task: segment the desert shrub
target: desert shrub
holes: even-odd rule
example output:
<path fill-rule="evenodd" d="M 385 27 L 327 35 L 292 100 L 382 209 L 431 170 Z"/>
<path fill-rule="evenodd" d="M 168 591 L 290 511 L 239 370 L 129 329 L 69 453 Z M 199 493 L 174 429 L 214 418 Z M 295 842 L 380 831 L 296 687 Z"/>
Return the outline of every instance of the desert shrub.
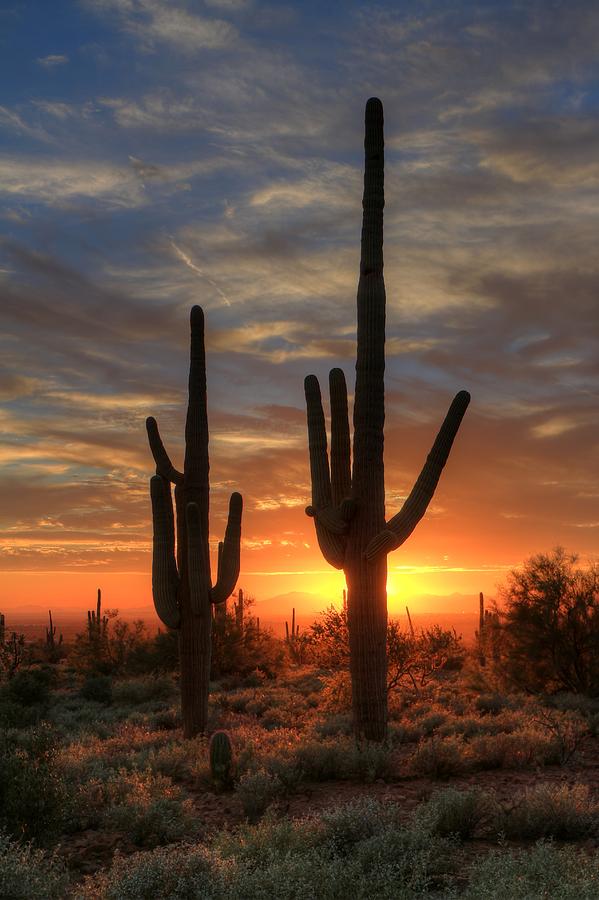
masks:
<path fill-rule="evenodd" d="M 475 703 L 475 707 L 482 715 L 497 715 L 504 710 L 510 708 L 510 702 L 508 698 L 496 692 L 488 694 L 483 694 L 476 698 Z"/>
<path fill-rule="evenodd" d="M 139 705 L 153 701 L 170 699 L 177 693 L 171 678 L 163 677 L 144 677 L 132 678 L 115 682 L 113 686 L 113 698 L 115 702 L 135 705 Z"/>
<path fill-rule="evenodd" d="M 437 625 L 413 635 L 402 631 L 398 622 L 389 619 L 387 631 L 388 691 L 392 691 L 406 682 L 416 689 L 422 688 L 437 671 L 446 668 L 460 668 L 465 654 L 460 638 L 454 630 L 446 630 Z M 321 618 L 310 626 L 307 645 L 312 658 L 317 664 L 336 669 L 347 669 L 349 665 L 349 634 L 346 609 L 338 610 L 333 605 L 321 614 Z"/>
<path fill-rule="evenodd" d="M 159 709 L 152 717 L 151 722 L 152 728 L 164 731 L 173 731 L 182 727 L 182 720 L 180 710 L 176 708 Z"/>
<path fill-rule="evenodd" d="M 296 765 L 301 769 L 303 781 L 353 780 L 370 782 L 388 776 L 391 770 L 390 750 L 383 746 L 371 744 L 359 746 L 351 739 L 345 740 L 338 738 L 334 739 L 305 740 L 298 744 L 293 753 Z"/>
<path fill-rule="evenodd" d="M 534 717 L 535 723 L 549 735 L 558 757 L 559 764 L 564 765 L 569 762 L 583 745 L 589 733 L 589 723 L 581 714 L 573 711 L 564 712 L 546 708 L 541 708 Z"/>
<path fill-rule="evenodd" d="M 319 705 L 319 710 L 323 712 L 346 713 L 350 712 L 352 708 L 352 694 L 351 681 L 349 671 L 344 670 L 334 672 L 325 678 L 320 696 Z"/>
<path fill-rule="evenodd" d="M 421 740 L 409 763 L 411 771 L 416 775 L 430 778 L 434 780 L 443 780 L 464 771 L 466 767 L 466 761 L 464 744 L 459 739 L 450 737 L 442 739 L 434 737 L 428 740 Z"/>
<path fill-rule="evenodd" d="M 539 784 L 527 790 L 524 795 L 508 809 L 504 811 L 501 828 L 507 837 L 532 839 L 546 837 L 565 839 L 577 839 L 589 833 L 593 827 L 597 828 L 599 808 L 590 798 L 588 788 L 582 785 L 569 786 L 564 784 Z"/>
<path fill-rule="evenodd" d="M 145 803 L 127 803 L 111 808 L 103 818 L 103 826 L 127 833 L 136 846 L 151 848 L 180 840 L 185 836 L 193 833 L 195 826 L 194 806 L 191 800 L 181 801 L 164 798 L 158 798 Z"/>
<path fill-rule="evenodd" d="M 248 613 L 254 602 L 252 598 L 245 597 L 243 623 L 238 620 L 235 610 L 218 612 L 213 621 L 212 636 L 211 677 L 217 679 L 233 674 L 247 676 L 257 670 L 271 679 L 283 668 L 285 655 L 281 642 L 276 640 L 268 630 L 259 629 L 256 619 Z"/>
<path fill-rule="evenodd" d="M 13 900 L 58 900 L 65 896 L 68 881 L 63 863 L 54 855 L 50 855 L 39 849 L 35 849 L 29 844 L 23 844 L 12 840 L 5 834 L 0 831 L 0 897 Z"/>
<path fill-rule="evenodd" d="M 433 795 L 430 800 L 418 807 L 415 814 L 415 819 L 427 827 L 431 833 L 445 837 L 456 834 L 461 840 L 473 837 L 476 831 L 489 824 L 496 815 L 495 805 L 489 796 L 478 790 L 468 790 L 462 791 L 449 788 Z"/>
<path fill-rule="evenodd" d="M 69 814 L 71 799 L 64 780 L 56 764 L 56 736 L 48 726 L 42 726 L 17 736 L 6 734 L 0 748 L 0 826 L 15 838 L 28 840 L 33 839 L 40 843 L 50 843 L 61 829 Z"/>
<path fill-rule="evenodd" d="M 8 699 L 22 706 L 46 705 L 50 696 L 50 688 L 54 677 L 52 671 L 47 668 L 34 668 L 17 672 L 7 685 L 6 692 Z"/>
<path fill-rule="evenodd" d="M 81 695 L 84 699 L 104 704 L 110 704 L 113 699 L 113 685 L 111 676 L 100 674 L 90 675 L 85 679 L 80 691 Z"/>
<path fill-rule="evenodd" d="M 0 641 L 0 679 L 5 679 L 10 681 L 18 671 L 26 667 L 31 661 L 31 648 L 26 645 L 24 635 L 13 632 L 9 637 Z"/>
<path fill-rule="evenodd" d="M 78 896 L 82 900 L 144 900 L 148 898 L 172 898 L 178 900 L 197 898 L 211 898 L 218 895 L 218 876 L 213 855 L 202 845 L 184 846 L 159 848 L 151 852 L 138 853 L 128 857 L 116 856 L 110 869 L 87 877 Z"/>
<path fill-rule="evenodd" d="M 551 844 L 540 841 L 532 850 L 510 850 L 505 847 L 492 851 L 474 864 L 468 872 L 469 884 L 461 896 L 466 900 L 545 900 L 595 900 L 599 893 L 599 858 L 571 848 L 558 849 Z"/>
<path fill-rule="evenodd" d="M 474 737 L 470 743 L 469 751 L 474 767 L 484 770 L 497 769 L 515 769 L 535 767 L 554 764 L 560 764 L 561 752 L 559 745 L 548 734 L 527 727 L 521 731 L 509 734 L 503 733 Z"/>
<path fill-rule="evenodd" d="M 192 801 L 184 799 L 183 793 L 168 777 L 154 773 L 149 769 L 128 771 L 123 768 L 115 772 L 110 772 L 106 779 L 93 779 L 85 785 L 80 797 L 85 802 L 85 811 L 89 815 L 94 804 L 100 824 L 107 828 L 125 831 L 138 846 L 153 847 L 159 844 L 175 841 L 192 832 L 194 819 Z"/>
<path fill-rule="evenodd" d="M 599 566 L 592 565 L 585 569 L 576 568 L 577 558 L 558 548 L 549 554 L 541 554 L 531 557 L 520 570 L 513 570 L 500 595 L 503 605 L 500 654 L 502 671 L 509 683 L 528 691 L 543 692 L 566 691 L 599 697 Z"/>
<path fill-rule="evenodd" d="M 243 811 L 250 822 L 256 822 L 272 803 L 285 793 L 284 785 L 277 776 L 263 767 L 248 770 L 241 776 L 235 787 L 236 792 L 240 800 Z"/>
<path fill-rule="evenodd" d="M 421 720 L 419 724 L 424 736 L 429 736 L 436 732 L 447 720 L 447 716 L 443 713 L 432 713 Z"/>
<path fill-rule="evenodd" d="M 339 735 L 348 736 L 352 734 L 353 730 L 351 715 L 339 713 L 331 716 L 326 719 L 315 724 L 315 731 L 320 737 L 325 738 Z"/>
<path fill-rule="evenodd" d="M 126 661 L 125 671 L 130 675 L 139 676 L 152 674 L 169 673 L 177 671 L 179 663 L 179 646 L 178 631 L 169 629 L 165 631 L 159 630 L 153 637 L 136 642 L 131 648 Z"/>
<path fill-rule="evenodd" d="M 455 868 L 453 844 L 415 823 L 401 824 L 400 811 L 395 805 L 363 800 L 295 822 L 266 817 L 259 825 L 242 827 L 234 832 L 222 832 L 208 848 L 194 846 L 169 848 L 116 860 L 111 869 L 87 878 L 81 894 L 83 900 L 131 900 L 149 897 L 196 898 L 259 900 L 269 897 L 285 900 L 319 897 L 323 900 L 343 900 L 349 896 L 411 899 L 438 896 L 436 889 Z"/>

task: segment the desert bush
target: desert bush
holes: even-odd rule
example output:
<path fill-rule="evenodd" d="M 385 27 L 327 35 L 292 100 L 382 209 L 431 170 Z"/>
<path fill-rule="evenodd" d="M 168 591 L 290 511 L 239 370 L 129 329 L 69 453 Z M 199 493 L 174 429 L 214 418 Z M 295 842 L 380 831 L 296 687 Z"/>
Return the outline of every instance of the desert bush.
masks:
<path fill-rule="evenodd" d="M 541 554 L 531 557 L 520 570 L 513 570 L 500 594 L 503 605 L 500 650 L 501 669 L 508 682 L 527 691 L 544 692 L 567 691 L 599 697 L 599 566 L 592 565 L 585 569 L 576 567 L 577 557 L 558 548 L 549 554 Z"/>
<path fill-rule="evenodd" d="M 527 728 L 521 731 L 513 733 L 500 733 L 493 735 L 481 735 L 472 739 L 469 746 L 469 753 L 474 767 L 482 770 L 499 769 L 520 769 L 560 763 L 561 753 L 559 745 L 549 736 L 537 730 Z"/>
<path fill-rule="evenodd" d="M 476 698 L 475 703 L 475 709 L 484 715 L 497 715 L 506 709 L 510 708 L 510 702 L 508 698 L 499 693 L 496 692 L 488 694 L 483 694 Z"/>
<path fill-rule="evenodd" d="M 293 754 L 296 764 L 302 772 L 303 781 L 354 780 L 370 782 L 388 776 L 391 770 L 390 754 L 389 749 L 381 745 L 367 744 L 358 747 L 353 739 L 336 739 L 302 740 L 296 747 Z"/>
<path fill-rule="evenodd" d="M 87 877 L 78 895 L 78 900 L 145 900 L 149 898 L 171 898 L 175 900 L 209 898 L 218 897 L 219 878 L 213 855 L 208 849 L 199 845 L 158 848 L 151 852 L 138 853 L 128 857 L 116 856 L 110 869 Z"/>
<path fill-rule="evenodd" d="M 17 672 L 5 688 L 8 699 L 22 706 L 46 705 L 50 697 L 50 689 L 54 679 L 54 674 L 50 668 L 34 668 Z"/>
<path fill-rule="evenodd" d="M 583 745 L 589 734 L 589 723 L 581 714 L 571 711 L 563 712 L 546 708 L 541 708 L 534 717 L 535 723 L 551 737 L 551 741 L 556 750 L 559 764 L 564 765 L 569 762 Z"/>
<path fill-rule="evenodd" d="M 182 720 L 179 708 L 169 708 L 167 709 L 159 709 L 152 717 L 151 722 L 151 726 L 155 729 L 166 731 L 172 731 L 182 727 Z"/>
<path fill-rule="evenodd" d="M 263 900 L 268 897 L 286 900 L 317 897 L 321 900 L 344 900 L 349 896 L 411 899 L 438 896 L 436 888 L 455 867 L 452 842 L 435 836 L 418 824 L 401 825 L 399 807 L 364 799 L 297 822 L 277 821 L 267 816 L 259 825 L 242 827 L 236 831 L 221 833 L 209 848 L 194 846 L 162 849 L 124 859 L 118 858 L 110 870 L 87 878 L 80 900 L 135 900 L 148 897 L 207 898 L 214 900 Z"/>
<path fill-rule="evenodd" d="M 183 793 L 168 777 L 153 773 L 149 768 L 144 771 L 120 769 L 117 773 L 112 772 L 106 780 L 95 784 L 95 789 L 98 793 L 96 801 L 101 824 L 105 827 L 126 832 L 138 846 L 152 847 L 177 840 L 192 832 L 194 819 L 192 801 L 184 799 Z M 91 805 L 89 788 L 84 793 L 87 810 Z"/>
<path fill-rule="evenodd" d="M 48 726 L 42 726 L 17 735 L 6 733 L 0 748 L 0 826 L 15 838 L 28 840 L 33 839 L 42 844 L 50 843 L 61 829 L 69 814 L 71 797 L 55 759 L 57 747 L 56 736 Z"/>
<path fill-rule="evenodd" d="M 88 675 L 82 685 L 80 692 L 83 698 L 97 703 L 108 704 L 112 703 L 113 697 L 113 684 L 111 676 L 100 674 Z"/>
<path fill-rule="evenodd" d="M 157 677 L 147 676 L 115 681 L 113 688 L 113 698 L 115 702 L 134 705 L 141 705 L 152 701 L 173 699 L 177 692 L 176 687 L 171 679 L 165 676 Z"/>
<path fill-rule="evenodd" d="M 330 716 L 326 719 L 315 724 L 315 731 L 320 737 L 325 738 L 339 735 L 346 736 L 350 736 L 353 732 L 352 720 L 350 715 L 340 713 L 335 715 Z"/>
<path fill-rule="evenodd" d="M 35 849 L 29 844 L 25 844 L 14 841 L 0 831 L 0 897 L 11 900 L 58 900 L 65 896 L 68 880 L 64 866 L 54 854 L 50 855 L 39 849 Z"/>
<path fill-rule="evenodd" d="M 145 803 L 127 803 L 111 808 L 103 818 L 103 826 L 125 832 L 136 846 L 151 848 L 181 840 L 184 836 L 194 834 L 196 820 L 192 800 L 179 801 L 167 798 L 158 798 Z"/>
<path fill-rule="evenodd" d="M 496 816 L 496 805 L 488 795 L 479 790 L 458 790 L 450 788 L 435 794 L 415 811 L 415 820 L 423 824 L 431 833 L 444 837 L 456 835 L 462 840 L 472 838 L 477 830 L 484 829 Z"/>
<path fill-rule="evenodd" d="M 389 620 L 387 630 L 388 692 L 407 682 L 416 690 L 423 687 L 436 672 L 444 668 L 460 668 L 465 654 L 460 639 L 454 630 L 446 630 L 437 625 L 413 635 L 402 631 L 397 621 Z M 336 669 L 347 669 L 349 665 L 349 634 L 346 609 L 338 610 L 333 605 L 321 614 L 321 618 L 310 626 L 307 645 L 312 658 L 317 664 Z"/>
<path fill-rule="evenodd" d="M 539 784 L 527 790 L 521 798 L 504 811 L 500 828 L 508 837 L 532 839 L 548 837 L 570 840 L 582 837 L 598 826 L 599 807 L 590 799 L 588 788 L 582 785 L 569 786 L 564 784 Z"/>
<path fill-rule="evenodd" d="M 227 675 L 236 674 L 247 676 L 257 670 L 271 679 L 282 670 L 285 656 L 281 642 L 276 640 L 268 630 L 258 629 L 256 619 L 248 613 L 254 601 L 246 596 L 244 600 L 244 616 L 242 624 L 238 621 L 234 610 L 215 616 L 213 623 L 212 634 L 211 678 L 218 679 Z"/>
<path fill-rule="evenodd" d="M 273 802 L 285 794 L 284 785 L 277 776 L 262 766 L 245 772 L 237 782 L 235 789 L 241 803 L 243 811 L 251 823 L 256 822 Z"/>
<path fill-rule="evenodd" d="M 461 895 L 464 900 L 553 900 L 595 900 L 599 893 L 599 859 L 584 852 L 566 848 L 558 849 L 551 844 L 540 841 L 532 850 L 511 850 L 504 847 L 490 852 L 471 866 L 467 874 L 469 884 Z"/>
<path fill-rule="evenodd" d="M 0 641 L 0 679 L 10 681 L 15 675 L 19 671 L 23 669 L 31 663 L 31 648 L 26 645 L 24 635 L 13 632 L 9 637 Z"/>
<path fill-rule="evenodd" d="M 463 742 L 454 737 L 444 738 L 433 737 L 427 740 L 421 740 L 409 763 L 411 771 L 416 775 L 430 778 L 434 780 L 443 780 L 464 771 L 466 764 L 465 750 Z"/>

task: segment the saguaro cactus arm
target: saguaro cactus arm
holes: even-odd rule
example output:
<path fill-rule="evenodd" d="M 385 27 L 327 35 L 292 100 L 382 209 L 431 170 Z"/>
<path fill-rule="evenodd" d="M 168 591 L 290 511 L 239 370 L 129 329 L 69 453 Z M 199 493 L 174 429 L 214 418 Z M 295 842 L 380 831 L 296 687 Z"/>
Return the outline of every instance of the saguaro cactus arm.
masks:
<path fill-rule="evenodd" d="M 345 534 L 349 528 L 347 522 L 342 516 L 340 510 L 333 507 L 332 496 L 331 477 L 329 467 L 325 421 L 319 384 L 315 375 L 308 375 L 304 382 L 307 410 L 310 466 L 312 489 L 312 505 L 306 508 L 306 513 L 315 519 L 317 539 L 321 550 L 325 558 L 330 564 L 339 569 L 343 567 L 346 543 Z"/>
<path fill-rule="evenodd" d="M 156 465 L 157 474 L 175 484 L 182 484 L 184 476 L 173 465 L 161 439 L 157 423 L 154 417 L 148 417 L 146 420 L 146 427 L 150 449 Z"/>
<path fill-rule="evenodd" d="M 331 415 L 331 486 L 332 502 L 335 507 L 339 507 L 351 495 L 351 454 L 350 435 L 346 381 L 343 371 L 337 367 L 329 372 L 329 380 Z"/>
<path fill-rule="evenodd" d="M 460 391 L 454 399 L 450 407 L 423 468 L 411 492 L 399 512 L 387 522 L 386 528 L 371 540 L 366 549 L 366 556 L 370 562 L 380 554 L 390 552 L 403 544 L 413 531 L 425 512 L 431 500 L 448 457 L 454 440 L 470 400 L 470 394 L 466 391 Z"/>
<path fill-rule="evenodd" d="M 180 612 L 177 597 L 180 581 L 175 556 L 175 530 L 171 490 L 169 481 L 161 475 L 156 475 L 151 478 L 150 485 L 153 522 L 153 541 L 152 586 L 154 601 L 157 613 L 163 623 L 170 628 L 178 628 L 180 624 Z"/>
<path fill-rule="evenodd" d="M 219 556 L 217 574 L 217 580 L 211 592 L 211 601 L 216 604 L 224 602 L 231 594 L 234 589 L 239 575 L 240 565 L 240 549 L 241 523 L 243 502 L 240 493 L 234 492 L 231 496 L 229 504 L 229 514 L 224 539 L 219 546 Z"/>

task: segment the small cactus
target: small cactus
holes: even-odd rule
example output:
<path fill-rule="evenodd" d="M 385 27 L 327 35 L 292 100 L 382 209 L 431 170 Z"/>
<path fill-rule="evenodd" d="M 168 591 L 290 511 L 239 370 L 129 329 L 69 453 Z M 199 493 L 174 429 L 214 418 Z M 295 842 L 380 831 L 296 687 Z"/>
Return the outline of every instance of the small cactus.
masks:
<path fill-rule="evenodd" d="M 244 595 L 243 590 L 239 587 L 238 594 L 238 598 L 236 603 L 234 604 L 235 610 L 236 625 L 239 632 L 243 634 L 244 622 Z"/>
<path fill-rule="evenodd" d="M 92 610 L 88 610 L 88 636 L 91 643 L 107 637 L 108 621 L 108 616 L 101 616 L 101 588 L 97 589 L 97 600 L 96 611 Z"/>
<path fill-rule="evenodd" d="M 233 782 L 233 753 L 231 740 L 229 734 L 225 731 L 221 730 L 213 733 L 210 741 L 209 748 L 210 768 L 213 781 L 219 788 L 229 788 Z"/>
<path fill-rule="evenodd" d="M 51 610 L 49 610 L 49 627 L 46 628 L 46 645 L 52 652 L 58 644 L 59 647 L 63 642 L 63 637 L 62 632 L 59 636 L 58 641 L 56 641 L 56 627 L 53 623 Z"/>
<path fill-rule="evenodd" d="M 4 643 L 5 639 L 5 617 L 3 613 L 0 613 L 0 643 Z"/>

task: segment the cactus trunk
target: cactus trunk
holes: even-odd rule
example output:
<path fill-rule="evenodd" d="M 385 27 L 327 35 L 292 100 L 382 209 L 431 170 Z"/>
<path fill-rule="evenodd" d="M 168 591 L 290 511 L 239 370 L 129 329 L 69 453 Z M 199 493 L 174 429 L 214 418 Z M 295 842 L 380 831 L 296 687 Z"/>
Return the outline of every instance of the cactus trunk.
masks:
<path fill-rule="evenodd" d="M 224 604 L 234 588 L 239 571 L 240 536 L 242 505 L 241 495 L 234 493 L 231 497 L 225 539 L 219 549 L 217 582 L 212 586 L 209 553 L 209 460 L 203 311 L 197 306 L 191 310 L 191 339 L 188 410 L 186 419 L 184 468 L 182 474 L 174 468 L 162 443 L 155 420 L 150 417 L 146 423 L 150 446 L 156 465 L 157 474 L 151 479 L 151 490 L 154 534 L 152 576 L 153 597 L 157 613 L 166 626 L 179 630 L 181 700 L 184 736 L 189 738 L 205 731 L 207 726 L 209 681 L 211 654 L 212 605 Z M 171 482 L 175 484 L 176 517 L 173 513 Z"/>
<path fill-rule="evenodd" d="M 375 741 L 385 740 L 387 724 L 386 653 L 387 610 L 386 599 L 387 553 L 401 545 L 413 531 L 430 502 L 470 398 L 466 392 L 460 392 L 454 400 L 415 486 L 398 514 L 386 522 L 383 454 L 384 430 L 385 308 L 386 304 L 383 263 L 384 154 L 382 103 L 375 97 L 367 102 L 365 118 L 365 163 L 360 271 L 357 298 L 357 353 L 354 409 L 353 470 L 350 463 L 350 439 L 345 378 L 341 370 L 333 369 L 330 374 L 331 420 L 330 466 L 319 383 L 313 374 L 305 380 L 313 504 L 305 511 L 314 518 L 319 545 L 327 561 L 346 572 L 347 606 L 355 736 Z"/>

